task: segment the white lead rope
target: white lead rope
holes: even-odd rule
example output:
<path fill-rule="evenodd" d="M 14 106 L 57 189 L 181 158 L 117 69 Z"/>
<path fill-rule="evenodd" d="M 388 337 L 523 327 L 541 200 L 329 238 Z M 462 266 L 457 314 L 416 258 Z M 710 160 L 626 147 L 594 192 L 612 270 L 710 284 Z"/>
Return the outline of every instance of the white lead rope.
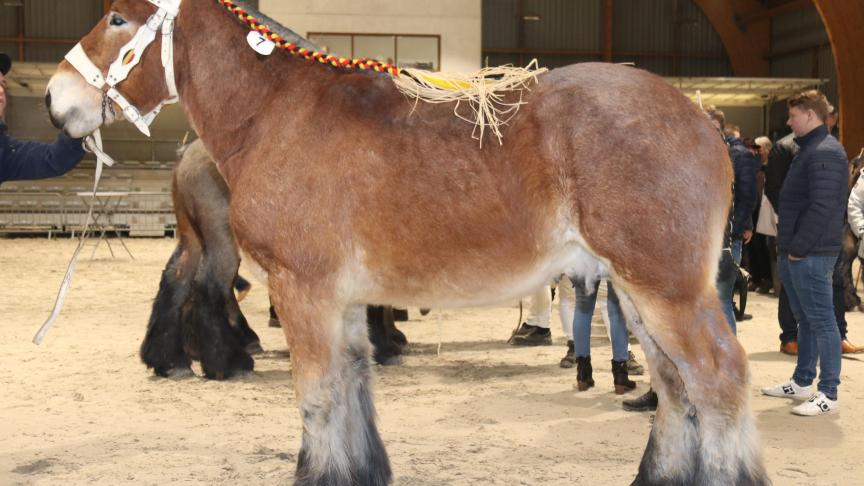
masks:
<path fill-rule="evenodd" d="M 35 345 L 40 345 L 44 338 L 59 316 L 71 283 L 78 257 L 85 243 L 92 217 L 96 194 L 104 165 L 113 166 L 115 161 L 102 150 L 102 140 L 100 130 L 97 130 L 85 138 L 83 143 L 86 150 L 95 154 L 97 160 L 92 197 L 88 205 L 88 211 L 83 228 L 80 235 L 78 244 L 68 265 L 64 278 L 58 291 L 53 309 L 50 315 L 37 332 L 32 341 Z"/>

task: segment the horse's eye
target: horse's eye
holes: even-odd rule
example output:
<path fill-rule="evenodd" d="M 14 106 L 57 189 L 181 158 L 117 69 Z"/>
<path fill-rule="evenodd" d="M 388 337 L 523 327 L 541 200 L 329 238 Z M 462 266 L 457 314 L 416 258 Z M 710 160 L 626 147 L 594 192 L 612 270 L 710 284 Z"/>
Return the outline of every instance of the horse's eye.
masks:
<path fill-rule="evenodd" d="M 110 22 L 109 22 L 111 26 L 121 26 L 127 23 L 125 19 L 124 19 L 118 15 L 114 14 L 110 19 Z"/>

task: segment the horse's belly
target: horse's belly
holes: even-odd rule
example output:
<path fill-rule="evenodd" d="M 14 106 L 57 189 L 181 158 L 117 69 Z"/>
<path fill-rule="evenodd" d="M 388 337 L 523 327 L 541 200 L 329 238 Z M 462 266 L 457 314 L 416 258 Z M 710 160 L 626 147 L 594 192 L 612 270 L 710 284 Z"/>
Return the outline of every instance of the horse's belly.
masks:
<path fill-rule="evenodd" d="M 447 308 L 489 305 L 530 295 L 538 288 L 549 283 L 562 275 L 591 282 L 608 275 L 608 267 L 587 248 L 577 230 L 571 227 L 551 234 L 545 243 L 546 251 L 527 254 L 520 258 L 499 259 L 471 252 L 453 253 L 452 260 L 444 263 L 436 253 L 435 265 L 425 265 L 423 251 L 416 254 L 416 267 L 405 266 L 406 269 L 419 268 L 425 270 L 400 272 L 387 267 L 379 268 L 364 266 L 362 272 L 365 282 L 376 282 L 368 286 L 358 285 L 355 301 L 408 306 Z"/>

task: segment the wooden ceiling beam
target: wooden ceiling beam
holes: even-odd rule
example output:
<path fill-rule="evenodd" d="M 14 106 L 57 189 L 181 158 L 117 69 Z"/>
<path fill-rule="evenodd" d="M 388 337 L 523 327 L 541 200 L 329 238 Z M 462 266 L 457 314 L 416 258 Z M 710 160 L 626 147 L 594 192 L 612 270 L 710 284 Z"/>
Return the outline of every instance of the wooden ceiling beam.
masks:
<path fill-rule="evenodd" d="M 734 2 L 717 0 L 694 0 L 695 4 L 700 7 L 720 37 L 730 61 L 734 76 L 753 77 L 767 77 L 770 72 L 770 65 L 763 54 L 770 51 L 770 21 L 766 19 L 754 22 L 742 30 L 739 26 L 740 17 L 736 15 L 735 6 L 744 11 L 754 11 L 761 8 L 758 0 L 738 0 Z"/>
<path fill-rule="evenodd" d="M 824 24 L 830 40 L 835 61 L 838 90 L 838 100 L 828 100 L 839 105 L 840 116 L 839 125 L 841 141 L 850 157 L 857 155 L 864 145 L 864 92 L 861 88 L 864 84 L 864 49 L 860 49 L 860 26 L 864 24 L 864 2 L 828 0 L 813 0 Z"/>

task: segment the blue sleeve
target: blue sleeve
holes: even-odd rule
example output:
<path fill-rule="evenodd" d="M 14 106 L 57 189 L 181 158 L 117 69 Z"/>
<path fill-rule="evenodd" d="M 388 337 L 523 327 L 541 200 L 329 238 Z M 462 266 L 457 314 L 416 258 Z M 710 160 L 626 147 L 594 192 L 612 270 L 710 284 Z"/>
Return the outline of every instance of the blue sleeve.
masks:
<path fill-rule="evenodd" d="M 753 229 L 752 214 L 755 208 L 757 195 L 757 174 L 758 160 L 747 149 L 736 152 L 733 161 L 735 186 L 734 199 L 733 236 L 739 237 L 747 230 Z"/>
<path fill-rule="evenodd" d="M 53 143 L 47 143 L 28 141 L 21 141 L 8 137 L 0 141 L 0 181 L 41 179 L 59 176 L 64 174 L 76 166 L 83 157 L 84 152 L 81 139 L 71 139 L 61 133 Z"/>
<path fill-rule="evenodd" d="M 848 187 L 848 165 L 844 155 L 830 152 L 813 155 L 808 162 L 806 170 L 810 195 L 809 205 L 799 218 L 800 223 L 788 247 L 789 254 L 798 257 L 806 257 L 817 244 L 825 230 L 826 222 L 843 217 L 844 202 L 846 191 Z"/>

